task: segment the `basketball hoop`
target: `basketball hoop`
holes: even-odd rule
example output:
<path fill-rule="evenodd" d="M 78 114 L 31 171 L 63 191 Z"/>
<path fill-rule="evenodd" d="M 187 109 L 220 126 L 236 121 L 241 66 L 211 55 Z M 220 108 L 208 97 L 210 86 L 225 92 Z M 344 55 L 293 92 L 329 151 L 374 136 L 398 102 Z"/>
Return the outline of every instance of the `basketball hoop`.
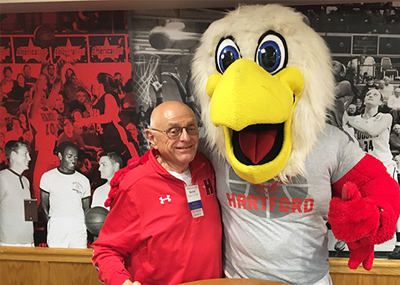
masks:
<path fill-rule="evenodd" d="M 138 105 L 143 104 L 150 105 L 151 101 L 149 90 L 152 78 L 155 73 L 157 68 L 160 61 L 160 56 L 154 54 L 148 53 L 144 53 L 136 52 L 133 57 L 133 80 L 134 84 L 133 88 L 135 93 L 135 99 L 139 99 Z"/>

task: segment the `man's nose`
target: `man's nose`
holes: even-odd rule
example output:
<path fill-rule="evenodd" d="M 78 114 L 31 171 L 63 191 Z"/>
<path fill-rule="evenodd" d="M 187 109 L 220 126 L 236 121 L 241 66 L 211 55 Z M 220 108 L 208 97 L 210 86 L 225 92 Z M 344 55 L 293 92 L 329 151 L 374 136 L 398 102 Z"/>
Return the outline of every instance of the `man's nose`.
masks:
<path fill-rule="evenodd" d="M 190 136 L 187 132 L 186 128 L 184 128 L 183 127 L 182 132 L 180 136 L 180 140 L 184 140 L 186 141 L 190 139 Z"/>

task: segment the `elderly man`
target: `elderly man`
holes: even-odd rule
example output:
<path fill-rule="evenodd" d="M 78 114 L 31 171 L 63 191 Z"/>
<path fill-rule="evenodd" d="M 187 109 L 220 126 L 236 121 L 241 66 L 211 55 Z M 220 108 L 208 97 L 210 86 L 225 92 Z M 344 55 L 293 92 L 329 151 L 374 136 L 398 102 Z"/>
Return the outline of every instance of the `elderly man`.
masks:
<path fill-rule="evenodd" d="M 208 160 L 197 151 L 199 141 L 197 120 L 191 109 L 181 102 L 170 101 L 161 104 L 153 110 L 150 121 L 150 128 L 146 129 L 145 133 L 153 147 L 140 158 L 136 159 L 114 176 L 110 193 L 111 209 L 102 228 L 98 239 L 93 244 L 94 251 L 93 262 L 98 267 L 100 280 L 111 285 L 118 285 L 143 284 L 178 284 L 203 279 L 220 278 L 222 273 L 221 254 L 221 228 L 219 208 L 215 192 L 215 179 L 212 167 Z"/>
<path fill-rule="evenodd" d="M 25 221 L 24 216 L 24 199 L 31 199 L 29 179 L 22 175 L 24 171 L 28 169 L 30 160 L 31 160 L 27 145 L 28 144 L 14 140 L 9 140 L 5 146 L 5 154 L 10 166 L 6 169 L 0 171 L 0 245 L 7 246 L 26 246 L 30 247 L 34 245 L 33 228 L 33 223 Z"/>

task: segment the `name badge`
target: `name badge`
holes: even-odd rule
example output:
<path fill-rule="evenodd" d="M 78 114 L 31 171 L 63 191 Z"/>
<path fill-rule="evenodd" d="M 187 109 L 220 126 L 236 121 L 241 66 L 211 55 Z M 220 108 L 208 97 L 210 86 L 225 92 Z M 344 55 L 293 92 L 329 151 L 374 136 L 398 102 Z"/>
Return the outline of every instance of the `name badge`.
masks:
<path fill-rule="evenodd" d="M 200 193 L 198 185 L 191 185 L 189 186 L 185 186 L 185 188 L 187 199 L 191 213 L 193 218 L 197 218 L 203 216 L 204 216 L 203 207 L 202 205 Z"/>

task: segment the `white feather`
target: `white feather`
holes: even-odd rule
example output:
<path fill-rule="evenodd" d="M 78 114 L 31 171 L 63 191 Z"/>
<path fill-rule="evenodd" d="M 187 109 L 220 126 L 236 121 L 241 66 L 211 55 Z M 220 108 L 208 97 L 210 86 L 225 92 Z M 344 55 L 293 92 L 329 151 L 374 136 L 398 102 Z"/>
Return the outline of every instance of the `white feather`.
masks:
<path fill-rule="evenodd" d="M 206 83 L 210 75 L 217 72 L 215 64 L 215 49 L 221 38 L 229 35 L 234 37 L 239 47 L 242 57 L 253 60 L 259 39 L 266 31 L 271 30 L 279 33 L 285 38 L 289 53 L 287 66 L 295 66 L 301 70 L 305 79 L 305 87 L 294 111 L 292 127 L 292 140 L 293 144 L 291 154 L 285 167 L 278 176 L 282 180 L 304 172 L 304 161 L 314 144 L 318 134 L 324 128 L 326 112 L 333 104 L 334 98 L 334 81 L 331 68 L 331 59 L 329 51 L 323 39 L 302 20 L 304 16 L 290 8 L 274 4 L 260 5 L 240 6 L 237 10 L 231 12 L 221 19 L 212 23 L 202 37 L 200 45 L 195 54 L 192 64 L 192 70 L 196 99 L 201 107 L 202 117 L 205 126 L 208 147 L 214 149 L 221 155 L 227 159 L 223 132 L 222 127 L 215 127 L 210 120 L 209 106 L 211 98 L 206 94 Z"/>

